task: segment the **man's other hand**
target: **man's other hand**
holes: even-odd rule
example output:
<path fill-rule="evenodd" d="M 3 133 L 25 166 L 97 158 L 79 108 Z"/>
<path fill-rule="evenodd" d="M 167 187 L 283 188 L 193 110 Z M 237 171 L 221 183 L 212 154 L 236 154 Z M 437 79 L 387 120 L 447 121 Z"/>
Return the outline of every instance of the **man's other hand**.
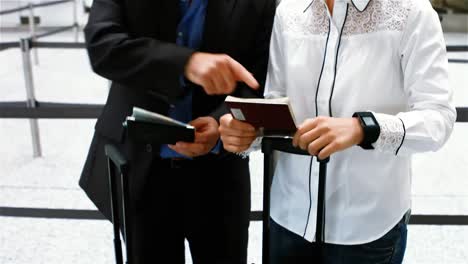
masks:
<path fill-rule="evenodd" d="M 194 126 L 196 130 L 195 135 L 195 140 L 193 143 L 183 142 L 177 142 L 176 145 L 169 145 L 169 147 L 178 153 L 191 158 L 205 155 L 209 153 L 216 145 L 219 138 L 218 125 L 217 121 L 211 117 L 201 117 L 196 119 L 189 123 L 190 125 Z"/>
<path fill-rule="evenodd" d="M 227 55 L 196 52 L 190 58 L 185 70 L 185 75 L 187 79 L 196 84 L 202 86 L 206 93 L 210 95 L 231 94 L 235 89 L 238 82 L 243 82 L 253 89 L 258 89 L 259 85 L 254 76 L 239 63 Z"/>
<path fill-rule="evenodd" d="M 227 114 L 222 116 L 220 120 L 220 125 L 219 130 L 224 147 L 227 151 L 236 153 L 246 151 L 250 146 L 257 136 L 255 128 L 251 125 L 245 122 L 240 121 L 233 118 L 231 114 Z"/>

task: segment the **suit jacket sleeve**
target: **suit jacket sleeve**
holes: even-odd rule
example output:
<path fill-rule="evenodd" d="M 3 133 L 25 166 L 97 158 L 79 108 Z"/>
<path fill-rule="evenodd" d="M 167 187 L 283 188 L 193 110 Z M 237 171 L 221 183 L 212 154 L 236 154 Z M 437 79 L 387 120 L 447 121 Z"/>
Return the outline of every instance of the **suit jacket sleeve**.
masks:
<path fill-rule="evenodd" d="M 249 87 L 244 83 L 239 83 L 236 90 L 233 95 L 238 97 L 249 98 L 262 98 L 264 89 L 267 72 L 269 53 L 270 40 L 271 36 L 273 23 L 276 7 L 276 0 L 266 0 L 264 4 L 262 17 L 261 19 L 262 23 L 259 24 L 256 35 L 256 39 L 252 45 L 252 52 L 249 58 L 249 63 L 243 66 L 252 73 L 260 85 L 260 89 L 254 90 Z M 209 115 L 219 122 L 220 117 L 229 112 L 229 110 L 223 102 L 217 109 Z"/>
<path fill-rule="evenodd" d="M 151 90 L 162 97 L 172 98 L 178 96 L 183 92 L 179 85 L 165 85 L 159 82 L 170 80 L 176 81 L 184 72 L 185 65 L 194 51 L 174 44 L 147 37 L 136 37 L 131 35 L 126 24 L 123 0 L 94 0 L 88 23 L 84 30 L 90 62 L 94 71 L 105 78 L 122 84 L 133 89 Z"/>

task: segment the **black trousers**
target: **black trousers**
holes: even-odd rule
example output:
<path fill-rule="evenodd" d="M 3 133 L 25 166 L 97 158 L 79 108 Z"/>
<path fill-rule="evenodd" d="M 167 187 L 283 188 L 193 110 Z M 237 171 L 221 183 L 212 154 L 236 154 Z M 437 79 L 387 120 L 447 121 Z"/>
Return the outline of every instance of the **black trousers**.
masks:
<path fill-rule="evenodd" d="M 229 156 L 218 161 L 208 158 L 189 161 L 174 161 L 155 159 L 139 204 L 132 214 L 134 264 L 163 263 L 179 264 L 185 262 L 185 256 L 184 239 L 188 240 L 192 257 L 194 264 L 247 263 L 247 253 L 250 201 L 250 182 L 248 161 L 235 156 Z"/>

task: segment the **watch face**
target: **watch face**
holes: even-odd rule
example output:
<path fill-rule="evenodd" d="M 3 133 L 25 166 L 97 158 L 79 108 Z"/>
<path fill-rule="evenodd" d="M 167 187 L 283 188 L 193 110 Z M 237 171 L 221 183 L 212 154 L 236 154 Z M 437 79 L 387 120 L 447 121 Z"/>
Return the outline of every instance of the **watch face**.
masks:
<path fill-rule="evenodd" d="M 362 117 L 362 119 L 364 122 L 366 126 L 375 126 L 376 124 L 373 119 L 372 117 L 364 116 L 366 117 Z"/>

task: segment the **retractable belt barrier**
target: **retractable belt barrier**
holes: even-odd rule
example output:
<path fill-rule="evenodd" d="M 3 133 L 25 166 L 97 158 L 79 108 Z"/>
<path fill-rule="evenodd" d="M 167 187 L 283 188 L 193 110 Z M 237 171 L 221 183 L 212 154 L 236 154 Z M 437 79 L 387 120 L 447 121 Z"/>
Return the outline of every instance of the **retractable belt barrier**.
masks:
<path fill-rule="evenodd" d="M 457 107 L 457 118 L 456 122 L 461 123 L 468 123 L 468 107 Z"/>
<path fill-rule="evenodd" d="M 74 24 L 69 26 L 59 27 L 57 28 L 41 34 L 36 35 L 36 39 L 37 39 L 49 36 L 60 33 L 65 32 L 69 30 L 74 29 L 79 26 L 78 24 Z"/>
<path fill-rule="evenodd" d="M 16 43 L 14 42 L 0 43 L 0 51 L 15 47 L 19 47 L 21 51 L 27 100 L 23 102 L 4 102 L 0 103 L 0 118 L 29 118 L 32 141 L 33 153 L 33 157 L 42 157 L 42 150 L 40 140 L 40 133 L 37 118 L 96 118 L 102 110 L 102 105 L 71 104 L 38 102 L 35 95 L 35 91 L 31 53 L 34 47 L 34 58 L 37 65 L 39 62 L 37 48 L 62 49 L 84 49 L 87 45 L 78 42 L 78 30 L 79 26 L 77 22 L 76 7 L 76 0 L 62 0 L 58 1 L 52 1 L 34 5 L 30 3 L 27 7 L 30 11 L 29 17 L 30 21 L 34 21 L 33 7 L 43 7 L 70 2 L 74 2 L 74 23 L 70 26 L 61 27 L 39 34 L 35 34 L 35 23 L 30 23 L 30 37 L 21 39 Z M 39 42 L 38 39 L 70 30 L 71 29 L 75 30 L 75 42 Z M 3 11 L 4 14 L 24 9 L 16 8 L 18 9 Z"/>
<path fill-rule="evenodd" d="M 447 45 L 447 52 L 468 52 L 468 45 Z"/>
<path fill-rule="evenodd" d="M 5 43 L 0 43 L 0 51 L 12 48 L 19 48 L 20 46 L 18 42 L 3 42 Z"/>
<path fill-rule="evenodd" d="M 51 1 L 39 3 L 33 3 L 31 2 L 24 6 L 6 10 L 0 10 L 0 16 L 20 12 L 24 10 L 28 10 L 28 18 L 29 32 L 30 34 L 29 39 L 36 42 L 39 38 L 48 36 L 62 32 L 67 31 L 65 30 L 73 29 L 75 34 L 75 42 L 78 42 L 78 35 L 79 29 L 77 9 L 77 5 L 78 0 L 57 0 L 55 1 Z M 72 10 L 73 24 L 70 26 L 60 27 L 44 33 L 42 34 L 36 34 L 36 25 L 35 14 L 34 12 L 35 8 L 39 8 L 59 5 L 67 3 L 73 3 Z M 39 57 L 37 51 L 38 50 L 34 50 L 34 61 L 37 66 L 39 63 Z M 1 48 L 3 43 L 0 43 L 0 51 L 13 47 L 10 45 L 3 45 L 4 48 Z M 32 48 L 31 44 L 29 47 Z"/>

